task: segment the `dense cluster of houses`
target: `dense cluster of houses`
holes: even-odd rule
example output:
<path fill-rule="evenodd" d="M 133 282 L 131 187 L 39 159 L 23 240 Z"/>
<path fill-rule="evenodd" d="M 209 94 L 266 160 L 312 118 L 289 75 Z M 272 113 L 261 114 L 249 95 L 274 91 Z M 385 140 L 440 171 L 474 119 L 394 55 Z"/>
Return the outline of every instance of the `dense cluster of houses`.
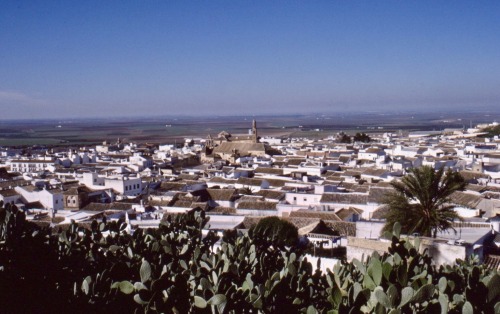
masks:
<path fill-rule="evenodd" d="M 53 225 L 66 224 L 72 220 L 83 222 L 106 216 L 111 219 L 127 216 L 134 227 L 157 227 L 162 218 L 196 208 L 204 210 L 211 217 L 208 228 L 217 230 L 234 229 L 248 229 L 262 217 L 277 216 L 290 221 L 298 227 L 301 234 L 316 239 L 330 239 L 332 244 L 340 237 L 352 239 L 352 258 L 373 249 L 371 239 L 379 239 L 384 213 L 383 197 L 392 190 L 390 182 L 404 176 L 409 168 L 429 165 L 437 169 L 444 168 L 459 171 L 469 183 L 467 190 L 453 194 L 453 202 L 464 221 L 456 223 L 456 233 L 440 234 L 434 246 L 464 247 L 462 254 L 491 255 L 494 259 L 495 246 L 500 244 L 498 225 L 500 218 L 500 140 L 496 138 L 480 138 L 481 126 L 468 130 L 447 130 L 440 132 L 400 134 L 386 133 L 372 134 L 370 143 L 339 143 L 335 135 L 324 139 L 292 138 L 259 138 L 255 121 L 248 135 L 232 135 L 224 131 L 214 137 L 186 139 L 184 145 L 156 145 L 115 142 L 90 147 L 0 148 L 0 201 L 14 204 L 27 213 L 28 219 Z"/>

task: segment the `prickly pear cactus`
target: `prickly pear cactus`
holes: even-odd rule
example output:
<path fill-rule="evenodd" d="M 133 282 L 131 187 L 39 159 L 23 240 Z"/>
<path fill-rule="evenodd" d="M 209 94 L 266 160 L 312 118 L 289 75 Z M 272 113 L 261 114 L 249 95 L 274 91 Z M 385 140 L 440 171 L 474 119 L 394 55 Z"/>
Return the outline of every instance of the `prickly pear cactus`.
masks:
<path fill-rule="evenodd" d="M 215 233 L 202 234 L 202 229 L 209 220 L 203 211 L 195 210 L 183 215 L 168 218 L 156 229 L 140 229 L 131 234 L 123 221 L 94 221 L 86 227 L 73 223 L 57 230 L 37 228 L 25 221 L 22 213 L 11 207 L 2 207 L 0 214 L 0 305 L 3 312 L 37 312 L 42 308 L 48 312 L 190 313 L 427 313 L 500 313 L 500 275 L 479 265 L 473 260 L 459 261 L 455 264 L 436 268 L 427 254 L 419 252 L 419 239 L 411 241 L 400 237 L 397 224 L 389 237 L 391 244 L 389 251 L 382 255 L 376 253 L 361 260 L 341 261 L 325 273 L 314 269 L 296 246 L 272 245 L 248 236 L 226 235 L 216 248 L 215 243 L 220 239 Z M 20 295 L 29 295 L 22 304 L 10 301 Z"/>

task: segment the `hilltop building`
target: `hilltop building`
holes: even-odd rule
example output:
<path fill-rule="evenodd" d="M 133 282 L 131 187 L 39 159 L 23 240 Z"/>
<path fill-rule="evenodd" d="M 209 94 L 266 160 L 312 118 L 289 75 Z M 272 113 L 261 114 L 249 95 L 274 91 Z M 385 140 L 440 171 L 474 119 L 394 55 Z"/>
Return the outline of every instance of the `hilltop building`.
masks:
<path fill-rule="evenodd" d="M 233 136 L 229 132 L 223 131 L 218 134 L 217 138 L 213 138 L 209 133 L 206 142 L 205 156 L 217 156 L 224 160 L 226 160 L 234 163 L 240 156 L 265 156 L 270 150 L 268 146 L 263 143 L 259 143 L 257 124 L 255 120 L 252 121 L 252 129 L 250 130 L 248 135 L 242 135 L 238 134 Z"/>

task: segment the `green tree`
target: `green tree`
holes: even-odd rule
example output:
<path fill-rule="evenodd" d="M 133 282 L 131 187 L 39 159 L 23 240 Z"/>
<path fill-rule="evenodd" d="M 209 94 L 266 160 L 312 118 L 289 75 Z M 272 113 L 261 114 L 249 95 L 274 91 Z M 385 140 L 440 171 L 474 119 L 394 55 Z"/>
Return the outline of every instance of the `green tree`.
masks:
<path fill-rule="evenodd" d="M 279 246 L 292 246 L 297 244 L 298 238 L 298 231 L 296 227 L 291 223 L 285 220 L 283 220 L 275 216 L 272 216 L 261 219 L 258 224 L 254 226 L 249 230 L 249 234 L 254 240 L 259 242 L 262 241 Z"/>
<path fill-rule="evenodd" d="M 225 235 L 217 251 L 212 248 L 218 238 L 212 230 L 202 239 L 203 229 L 210 219 L 202 210 L 193 210 L 185 214 L 169 216 L 157 228 L 139 229 L 130 234 L 122 221 L 99 222 L 94 221 L 85 228 L 74 223 L 56 229 L 42 228 L 24 219 L 24 213 L 9 205 L 3 208 L 0 202 L 0 219 L 5 237 L 0 242 L 0 308 L 3 313 L 279 313 L 500 313 L 500 274 L 473 258 L 450 265 L 435 266 L 427 251 L 420 253 L 420 238 L 410 239 L 400 237 L 401 225 L 395 222 L 387 252 L 380 254 L 376 252 L 361 260 L 345 261 L 324 272 L 320 271 L 321 259 L 317 260 L 316 271 L 301 251 L 293 247 L 280 247 L 262 239 L 254 240 L 247 235 Z M 265 230 L 282 223 L 277 217 L 261 222 Z"/>
<path fill-rule="evenodd" d="M 359 132 L 354 135 L 353 140 L 355 142 L 360 142 L 367 143 L 371 141 L 371 138 L 365 133 L 359 133 Z"/>
<path fill-rule="evenodd" d="M 462 176 L 457 172 L 442 169 L 435 171 L 431 166 L 423 166 L 425 167 L 411 169 L 408 174 L 399 181 L 394 181 L 390 184 L 396 189 L 393 193 L 388 194 L 384 202 L 388 207 L 388 211 L 386 215 L 386 224 L 383 230 L 388 231 L 392 230 L 393 226 L 396 222 L 400 222 L 402 227 L 402 232 L 407 234 L 418 233 L 424 236 L 432 237 L 436 237 L 438 231 L 443 231 L 452 228 L 452 224 L 455 219 L 461 219 L 459 215 L 453 210 L 454 206 L 450 204 L 450 197 L 455 191 L 464 190 L 467 184 Z"/>
<path fill-rule="evenodd" d="M 343 132 L 340 132 L 337 136 L 337 140 L 341 143 L 346 143 L 348 144 L 352 142 L 351 137 Z"/>
<path fill-rule="evenodd" d="M 253 195 L 253 190 L 249 187 L 248 186 L 238 189 L 238 193 L 244 195 Z"/>

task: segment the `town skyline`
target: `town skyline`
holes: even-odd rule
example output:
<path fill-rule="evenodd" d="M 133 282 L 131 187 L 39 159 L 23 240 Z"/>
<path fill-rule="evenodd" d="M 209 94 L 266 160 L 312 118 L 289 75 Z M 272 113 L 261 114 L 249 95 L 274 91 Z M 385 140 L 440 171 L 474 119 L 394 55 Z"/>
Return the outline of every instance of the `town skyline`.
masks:
<path fill-rule="evenodd" d="M 317 2 L 313 3 L 261 2 L 173 2 L 158 3 L 108 2 L 65 3 L 7 2 L 0 5 L 0 38 L 4 49 L 0 49 L 0 103 L 3 119 L 13 119 L 175 115 L 271 114 L 352 111 L 400 111 L 494 110 L 500 102 L 499 22 L 500 5 L 494 1 L 468 2 L 463 1 L 403 3 L 399 2 Z"/>

